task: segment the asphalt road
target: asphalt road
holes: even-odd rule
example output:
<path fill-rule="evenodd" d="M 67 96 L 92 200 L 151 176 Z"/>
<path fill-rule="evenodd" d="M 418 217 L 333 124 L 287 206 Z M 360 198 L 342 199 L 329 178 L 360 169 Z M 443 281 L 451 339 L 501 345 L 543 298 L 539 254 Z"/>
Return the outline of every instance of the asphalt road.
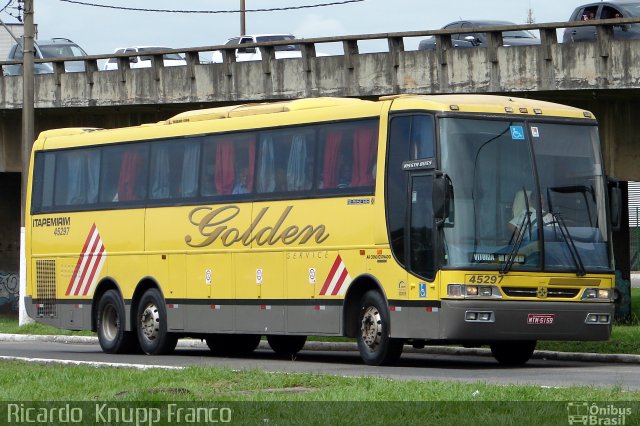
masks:
<path fill-rule="evenodd" d="M 0 357 L 15 357 L 112 363 L 149 364 L 173 367 L 190 366 L 211 366 L 235 369 L 259 369 L 271 372 L 298 372 L 330 374 L 340 376 L 372 376 L 406 380 L 430 380 L 491 383 L 500 384 L 524 384 L 553 387 L 584 386 L 610 387 L 619 386 L 624 389 L 640 390 L 640 365 L 636 364 L 552 360 L 546 359 L 532 359 L 524 367 L 512 368 L 500 367 L 491 357 L 481 356 L 442 355 L 426 353 L 404 353 L 396 367 L 374 367 L 363 365 L 356 351 L 320 351 L 302 350 L 294 360 L 280 358 L 268 349 L 259 349 L 249 356 L 233 358 L 214 356 L 204 347 L 178 347 L 174 355 L 150 357 L 145 355 L 110 355 L 102 353 L 98 344 L 76 344 L 32 341 L 24 342 L 1 341 L 0 346 Z"/>

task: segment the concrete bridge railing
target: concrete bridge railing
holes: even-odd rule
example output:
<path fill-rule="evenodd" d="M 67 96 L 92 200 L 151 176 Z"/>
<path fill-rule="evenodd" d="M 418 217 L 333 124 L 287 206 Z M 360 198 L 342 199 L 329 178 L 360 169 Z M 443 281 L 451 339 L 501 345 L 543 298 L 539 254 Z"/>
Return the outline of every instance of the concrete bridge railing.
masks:
<path fill-rule="evenodd" d="M 640 40 L 618 40 L 613 38 L 613 26 L 640 23 L 637 17 L 610 20 L 499 26 L 482 28 L 481 32 L 490 34 L 488 48 L 452 49 L 451 34 L 480 32 L 478 28 L 420 31 L 328 37 L 242 45 L 261 49 L 261 61 L 236 62 L 234 50 L 238 47 L 220 45 L 144 52 L 152 57 L 151 67 L 131 69 L 129 59 L 133 54 L 92 55 L 83 58 L 85 72 L 65 72 L 65 61 L 78 61 L 78 57 L 39 61 L 53 64 L 54 73 L 36 75 L 36 108 L 86 107 L 188 103 L 219 103 L 257 101 L 317 96 L 376 96 L 393 93 L 515 92 L 596 89 L 627 89 L 640 87 Z M 22 102 L 22 76 L 5 76 L 0 78 L 0 109 L 20 109 Z M 596 25 L 598 41 L 566 44 L 558 43 L 557 34 L 558 29 Z M 539 30 L 541 42 L 538 46 L 502 46 L 502 32 L 512 30 Z M 405 39 L 436 36 L 436 50 L 404 50 Z M 301 47 L 301 58 L 276 59 L 275 46 L 295 43 Z M 382 52 L 360 53 L 359 43 L 371 40 L 386 40 L 388 49 Z M 343 53 L 331 56 L 317 56 L 316 51 L 325 43 L 342 43 Z M 167 52 L 184 54 L 186 66 L 165 67 L 162 58 Z M 99 70 L 98 63 L 112 58 L 117 59 L 118 69 L 110 71 Z M 221 51 L 222 63 L 207 63 L 199 58 L 214 51 Z M 0 61 L 0 69 L 20 62 Z"/>

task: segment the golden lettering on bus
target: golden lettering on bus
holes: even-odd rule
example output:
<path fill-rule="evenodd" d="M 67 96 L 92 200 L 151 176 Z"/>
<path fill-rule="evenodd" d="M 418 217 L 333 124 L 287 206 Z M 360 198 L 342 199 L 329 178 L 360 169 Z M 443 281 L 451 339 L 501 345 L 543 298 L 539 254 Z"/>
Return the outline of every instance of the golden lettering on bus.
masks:
<path fill-rule="evenodd" d="M 197 248 L 208 246 L 219 240 L 225 248 L 238 243 L 249 246 L 254 242 L 259 246 L 276 244 L 280 241 L 287 246 L 298 242 L 299 245 L 306 244 L 310 239 L 314 238 L 315 243 L 319 244 L 325 241 L 329 236 L 324 225 L 307 225 L 300 227 L 296 225 L 284 226 L 286 220 L 294 206 L 287 206 L 274 225 L 262 226 L 262 220 L 270 207 L 264 207 L 259 211 L 248 228 L 243 231 L 230 225 L 240 212 L 239 206 L 231 205 L 215 209 L 208 207 L 197 207 L 189 213 L 189 221 L 197 228 L 202 240 L 198 241 L 190 235 L 185 235 L 185 241 L 189 246 Z"/>

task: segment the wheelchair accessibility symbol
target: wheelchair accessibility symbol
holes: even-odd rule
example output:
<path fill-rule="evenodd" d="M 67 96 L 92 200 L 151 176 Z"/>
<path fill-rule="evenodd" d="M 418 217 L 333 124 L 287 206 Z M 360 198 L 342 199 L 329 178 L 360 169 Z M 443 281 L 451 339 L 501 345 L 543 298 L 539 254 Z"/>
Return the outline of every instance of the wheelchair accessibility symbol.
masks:
<path fill-rule="evenodd" d="M 523 126 L 510 126 L 511 136 L 513 140 L 524 140 L 525 136 Z"/>
<path fill-rule="evenodd" d="M 427 296 L 427 290 L 426 283 L 419 283 L 419 297 L 422 298 L 426 298 Z"/>

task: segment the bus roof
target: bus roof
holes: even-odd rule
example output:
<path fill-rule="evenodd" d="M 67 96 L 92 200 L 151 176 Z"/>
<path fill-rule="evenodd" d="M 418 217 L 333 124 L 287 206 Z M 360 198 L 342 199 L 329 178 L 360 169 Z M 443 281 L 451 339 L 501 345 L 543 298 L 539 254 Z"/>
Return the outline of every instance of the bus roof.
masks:
<path fill-rule="evenodd" d="M 589 111 L 560 104 L 524 98 L 506 96 L 473 94 L 448 94 L 446 95 L 402 95 L 382 97 L 381 100 L 393 99 L 393 104 L 390 110 L 423 109 L 437 111 L 447 111 L 494 114 L 512 114 L 535 115 L 568 118 L 594 119 L 593 114 Z"/>
<path fill-rule="evenodd" d="M 77 145 L 88 143 L 106 143 L 133 138 L 143 139 L 163 136 L 167 137 L 185 135 L 185 129 L 164 130 L 169 126 L 184 123 L 194 123 L 195 127 L 187 131 L 186 134 L 196 133 L 207 130 L 201 126 L 216 120 L 254 116 L 256 128 L 267 126 L 274 122 L 271 114 L 313 110 L 317 112 L 314 116 L 305 115 L 305 119 L 321 121 L 335 119 L 334 110 L 343 106 L 343 113 L 356 116 L 375 115 L 380 113 L 383 102 L 391 102 L 391 111 L 414 110 L 467 112 L 472 113 L 537 115 L 551 117 L 594 119 L 593 115 L 588 111 L 555 103 L 515 97 L 478 94 L 456 94 L 454 95 L 394 95 L 381 97 L 378 102 L 351 98 L 326 97 L 310 98 L 278 102 L 236 105 L 189 111 L 181 113 L 165 121 L 126 128 L 105 130 L 90 128 L 69 128 L 48 130 L 41 132 L 33 148 L 42 150 L 45 140 L 49 149 L 68 145 L 67 137 L 77 136 L 81 139 L 74 138 Z M 102 135 L 96 138 L 92 136 L 90 140 L 81 140 L 89 132 Z M 227 127 L 231 127 L 231 120 L 223 120 L 224 124 L 218 130 L 224 131 Z M 274 125 L 287 125 L 284 118 Z M 134 131 L 135 135 L 129 132 Z"/>

